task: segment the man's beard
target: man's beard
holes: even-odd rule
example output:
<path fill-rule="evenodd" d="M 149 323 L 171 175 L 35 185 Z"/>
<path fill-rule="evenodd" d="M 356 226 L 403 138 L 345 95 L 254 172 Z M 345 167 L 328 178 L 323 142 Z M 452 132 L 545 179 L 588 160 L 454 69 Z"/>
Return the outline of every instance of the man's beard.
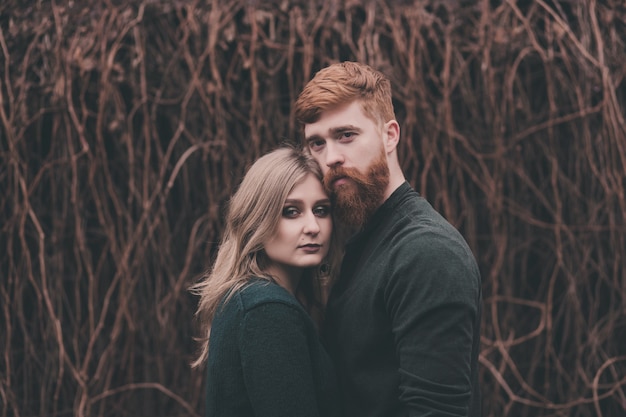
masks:
<path fill-rule="evenodd" d="M 364 174 L 353 168 L 336 167 L 329 170 L 324 177 L 324 187 L 333 199 L 335 215 L 339 221 L 350 227 L 360 228 L 369 220 L 378 207 L 382 204 L 385 191 L 389 183 L 389 170 L 384 150 L 381 146 L 381 155 L 370 166 Z M 346 183 L 333 187 L 333 181 L 343 177 L 349 178 Z"/>

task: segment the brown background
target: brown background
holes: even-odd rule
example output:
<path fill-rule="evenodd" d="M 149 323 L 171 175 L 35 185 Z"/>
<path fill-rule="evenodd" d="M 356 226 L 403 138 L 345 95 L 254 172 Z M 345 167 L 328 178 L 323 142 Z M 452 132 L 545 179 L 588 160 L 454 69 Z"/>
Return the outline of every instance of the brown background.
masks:
<path fill-rule="evenodd" d="M 0 12 L 0 416 L 201 416 L 203 407 L 203 372 L 191 370 L 194 298 L 185 290 L 209 264 L 223 226 L 222 207 L 250 161 L 282 142 L 299 139 L 291 105 L 305 82 L 322 66 L 342 60 L 360 60 L 381 69 L 392 79 L 402 136 L 399 153 L 408 181 L 463 233 L 475 253 L 483 273 L 485 302 L 480 363 L 485 416 L 616 416 L 626 414 L 626 127 L 626 9 L 622 1 L 347 1 L 195 1 L 152 1 L 2 1 Z"/>

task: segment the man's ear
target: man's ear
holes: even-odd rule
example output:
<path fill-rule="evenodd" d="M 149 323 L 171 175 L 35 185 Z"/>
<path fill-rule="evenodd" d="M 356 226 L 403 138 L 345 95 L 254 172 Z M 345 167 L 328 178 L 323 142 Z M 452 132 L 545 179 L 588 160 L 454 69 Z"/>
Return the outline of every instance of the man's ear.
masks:
<path fill-rule="evenodd" d="M 396 148 L 399 141 L 400 135 L 400 130 L 398 122 L 395 120 L 391 120 L 384 124 L 383 128 L 384 138 L 384 143 L 385 151 L 388 153 L 392 151 Z"/>

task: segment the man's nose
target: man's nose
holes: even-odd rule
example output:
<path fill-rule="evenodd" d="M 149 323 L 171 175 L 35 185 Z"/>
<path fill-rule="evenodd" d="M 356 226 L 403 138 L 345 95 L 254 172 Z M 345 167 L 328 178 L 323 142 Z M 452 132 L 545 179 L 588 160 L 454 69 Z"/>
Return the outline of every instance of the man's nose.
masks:
<path fill-rule="evenodd" d="M 328 167 L 334 167 L 332 166 L 342 165 L 344 162 L 344 157 L 342 153 L 337 145 L 329 141 L 326 146 L 326 160 L 325 162 Z"/>

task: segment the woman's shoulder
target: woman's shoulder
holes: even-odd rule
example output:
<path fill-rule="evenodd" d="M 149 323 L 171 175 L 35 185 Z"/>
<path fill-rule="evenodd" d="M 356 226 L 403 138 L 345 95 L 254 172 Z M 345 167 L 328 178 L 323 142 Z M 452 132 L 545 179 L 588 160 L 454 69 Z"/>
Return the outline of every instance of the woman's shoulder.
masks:
<path fill-rule="evenodd" d="M 249 310 L 262 305 L 274 303 L 281 304 L 293 308 L 301 309 L 300 305 L 293 295 L 281 286 L 269 280 L 260 278 L 252 278 L 249 283 L 244 286 L 239 292 L 238 295 L 244 310 Z"/>

